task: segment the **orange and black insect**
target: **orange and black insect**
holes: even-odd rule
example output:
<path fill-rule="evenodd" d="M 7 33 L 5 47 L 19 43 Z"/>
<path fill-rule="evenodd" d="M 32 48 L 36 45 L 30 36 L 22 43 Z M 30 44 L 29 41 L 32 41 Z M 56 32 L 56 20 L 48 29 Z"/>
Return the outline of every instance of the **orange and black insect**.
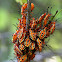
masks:
<path fill-rule="evenodd" d="M 31 29 L 35 29 L 37 26 L 37 24 L 35 18 L 32 18 L 31 25 Z"/>
<path fill-rule="evenodd" d="M 38 37 L 37 42 L 39 48 L 39 51 L 42 51 L 42 42 Z"/>
<path fill-rule="evenodd" d="M 36 31 L 40 29 L 41 28 L 43 27 L 41 25 L 43 20 L 46 15 L 46 13 L 42 14 L 44 15 L 41 15 L 37 21 L 37 26 Z"/>
<path fill-rule="evenodd" d="M 27 37 L 24 43 L 25 46 L 28 47 L 31 45 L 31 39 L 30 41 L 29 37 Z"/>
<path fill-rule="evenodd" d="M 40 24 L 46 15 L 46 13 L 44 13 L 44 14 L 40 16 L 37 23 L 39 23 Z"/>
<path fill-rule="evenodd" d="M 18 43 L 14 44 L 14 49 L 15 53 L 22 54 L 24 53 L 19 49 L 19 48 L 17 44 Z"/>
<path fill-rule="evenodd" d="M 18 28 L 21 29 L 22 27 L 22 23 L 21 18 L 17 19 L 19 20 Z"/>
<path fill-rule="evenodd" d="M 26 55 L 21 55 L 19 61 L 20 62 L 26 62 L 27 60 L 27 55 L 25 54 Z"/>
<path fill-rule="evenodd" d="M 44 20 L 44 22 L 43 27 L 47 26 L 46 25 L 49 20 L 48 20 L 51 15 L 52 14 L 47 14 Z"/>
<path fill-rule="evenodd" d="M 17 35 L 19 31 L 18 29 L 14 35 L 13 33 L 13 41 L 11 42 L 15 43 L 16 42 L 18 38 Z"/>
<path fill-rule="evenodd" d="M 25 30 L 26 24 L 26 18 L 23 14 L 22 19 L 22 25 Z"/>
<path fill-rule="evenodd" d="M 25 39 L 26 33 L 27 32 L 23 33 L 20 39 L 19 40 L 20 45 Z"/>
<path fill-rule="evenodd" d="M 26 3 L 22 5 L 24 6 L 21 7 L 21 14 L 23 15 L 25 11 L 25 9 L 26 9 L 28 4 Z M 31 3 L 31 11 L 34 9 L 34 5 L 35 4 Z"/>
<path fill-rule="evenodd" d="M 31 29 L 29 30 L 30 34 L 30 38 L 35 41 L 36 39 L 36 33 L 32 30 Z"/>
<path fill-rule="evenodd" d="M 31 59 L 32 61 L 35 56 L 34 52 L 30 57 L 30 61 Z"/>
<path fill-rule="evenodd" d="M 23 4 L 23 6 L 21 8 L 21 14 L 23 15 L 25 10 L 27 7 L 27 3 Z"/>
<path fill-rule="evenodd" d="M 46 26 L 42 31 L 41 29 L 39 33 L 38 31 L 38 35 L 40 39 L 43 39 L 46 35 Z"/>
<path fill-rule="evenodd" d="M 34 50 L 35 48 L 35 44 L 36 43 L 32 42 L 30 48 L 30 50 Z"/>
<path fill-rule="evenodd" d="M 57 22 L 53 22 L 51 27 L 49 31 L 51 35 L 54 31 L 55 29 L 55 23 Z"/>
<path fill-rule="evenodd" d="M 19 44 L 19 47 L 21 51 L 25 49 L 25 47 L 22 43 L 20 46 Z"/>

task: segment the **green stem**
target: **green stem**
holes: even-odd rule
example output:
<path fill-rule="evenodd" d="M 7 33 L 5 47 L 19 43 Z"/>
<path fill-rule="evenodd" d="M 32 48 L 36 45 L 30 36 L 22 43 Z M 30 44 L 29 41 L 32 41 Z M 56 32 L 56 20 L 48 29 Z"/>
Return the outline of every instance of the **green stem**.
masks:
<path fill-rule="evenodd" d="M 56 14 L 55 15 L 52 19 L 52 20 L 56 18 L 57 14 L 58 16 L 59 14 L 62 10 L 62 9 Z"/>
<path fill-rule="evenodd" d="M 26 30 L 28 30 L 29 29 L 30 19 L 31 7 L 31 0 L 27 0 L 28 5 L 27 6 L 27 12 L 26 23 Z"/>

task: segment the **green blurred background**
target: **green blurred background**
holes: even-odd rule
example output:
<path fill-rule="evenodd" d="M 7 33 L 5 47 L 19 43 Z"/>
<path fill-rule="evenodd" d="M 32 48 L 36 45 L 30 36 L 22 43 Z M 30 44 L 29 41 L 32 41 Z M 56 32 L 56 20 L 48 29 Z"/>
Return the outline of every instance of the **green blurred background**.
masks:
<path fill-rule="evenodd" d="M 18 20 L 18 18 L 22 17 L 21 16 L 20 12 L 21 8 L 21 5 L 20 4 L 15 1 L 17 0 L 0 0 L 0 62 L 7 62 L 6 60 L 8 60 L 11 62 L 10 60 L 16 58 L 15 57 L 14 54 L 13 45 L 11 41 L 12 41 L 12 34 L 15 33 L 16 29 L 17 29 L 14 25 L 14 23 L 17 27 L 16 23 L 20 22 Z M 54 15 L 57 9 L 59 12 L 62 8 L 62 0 L 32 0 L 33 4 L 34 2 L 35 7 L 33 11 L 33 12 L 32 16 L 36 18 L 37 18 L 42 14 L 47 11 L 47 8 L 50 7 L 49 10 L 50 13 L 50 9 L 52 6 L 51 13 Z M 51 46 L 54 50 L 61 49 L 62 49 L 62 38 L 61 40 L 62 36 L 62 28 L 61 30 L 62 26 L 62 25 L 58 27 L 57 25 L 57 28 L 54 33 L 53 35 L 52 35 L 47 39 L 45 40 L 48 41 L 48 45 L 52 45 Z M 62 24 L 62 12 L 61 12 L 56 16 L 55 21 L 56 19 L 58 24 Z M 57 62 L 62 62 L 61 57 L 59 56 L 57 57 L 56 58 Z M 48 48 L 46 46 L 45 52 Z M 46 59 L 44 62 L 48 62 Z M 50 37 L 50 40 L 47 40 L 49 39 Z"/>

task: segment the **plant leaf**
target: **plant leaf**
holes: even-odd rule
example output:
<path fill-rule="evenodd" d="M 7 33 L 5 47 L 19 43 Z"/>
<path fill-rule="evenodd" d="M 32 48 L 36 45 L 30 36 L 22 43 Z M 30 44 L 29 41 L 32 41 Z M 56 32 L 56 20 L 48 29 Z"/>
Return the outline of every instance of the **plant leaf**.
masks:
<path fill-rule="evenodd" d="M 27 0 L 17 0 L 15 1 L 21 4 L 19 5 L 24 5 L 22 4 L 27 3 Z"/>

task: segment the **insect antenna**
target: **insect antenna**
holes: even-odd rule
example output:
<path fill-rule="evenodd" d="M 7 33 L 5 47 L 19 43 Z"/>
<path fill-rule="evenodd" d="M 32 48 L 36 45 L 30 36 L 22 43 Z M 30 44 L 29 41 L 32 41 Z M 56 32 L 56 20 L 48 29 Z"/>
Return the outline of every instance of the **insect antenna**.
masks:
<path fill-rule="evenodd" d="M 52 21 L 58 12 L 58 9 L 53 17 L 52 15 Z"/>
<path fill-rule="evenodd" d="M 50 9 L 50 15 L 51 13 L 52 6 Z"/>
<path fill-rule="evenodd" d="M 47 9 L 47 15 L 49 11 L 48 12 L 49 6 Z"/>
<path fill-rule="evenodd" d="M 51 46 L 46 43 L 45 42 L 45 46 L 49 47 L 47 48 L 51 50 L 49 51 L 52 51 L 53 54 L 57 55 L 57 54 L 53 49 Z"/>
<path fill-rule="evenodd" d="M 12 39 L 11 41 L 10 38 L 8 38 L 10 42 L 8 43 L 12 43 Z"/>
<path fill-rule="evenodd" d="M 18 28 L 14 23 L 13 25 L 18 29 Z"/>
<path fill-rule="evenodd" d="M 10 61 L 15 62 L 13 59 L 10 59 Z"/>

